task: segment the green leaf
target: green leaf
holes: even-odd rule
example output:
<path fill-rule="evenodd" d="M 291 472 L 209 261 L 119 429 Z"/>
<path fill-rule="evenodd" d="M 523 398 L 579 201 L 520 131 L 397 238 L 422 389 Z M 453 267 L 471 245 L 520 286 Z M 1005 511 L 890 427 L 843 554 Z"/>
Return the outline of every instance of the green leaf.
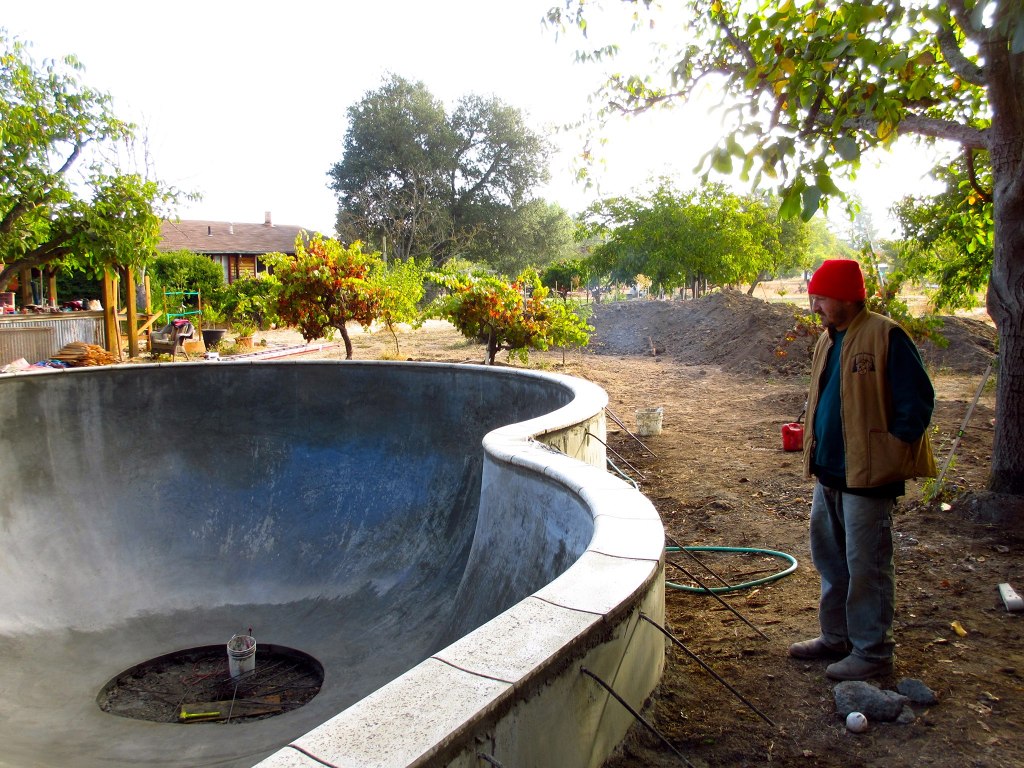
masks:
<path fill-rule="evenodd" d="M 843 160 L 850 162 L 858 160 L 860 156 L 860 150 L 856 141 L 851 136 L 838 136 L 833 141 L 833 145 L 836 151 Z"/>
<path fill-rule="evenodd" d="M 931 84 L 927 79 L 922 77 L 917 79 L 912 82 L 908 91 L 908 98 L 912 100 L 918 100 L 929 93 L 931 89 Z"/>
<path fill-rule="evenodd" d="M 822 192 L 820 188 L 812 185 L 804 189 L 801 193 L 802 204 L 801 217 L 804 221 L 809 221 L 820 206 Z"/>
<path fill-rule="evenodd" d="M 846 53 L 851 44 L 849 40 L 844 40 L 832 47 L 825 58 L 828 59 L 834 59 L 839 57 Z"/>
<path fill-rule="evenodd" d="M 741 171 L 740 177 L 742 181 L 748 181 L 751 168 L 752 168 L 754 160 L 754 156 L 751 154 L 745 156 Z"/>
<path fill-rule="evenodd" d="M 885 16 L 885 7 L 880 3 L 879 5 L 868 5 L 863 7 L 863 19 L 867 22 L 882 20 Z"/>
<path fill-rule="evenodd" d="M 785 218 L 791 218 L 795 216 L 799 213 L 801 208 L 800 203 L 800 190 L 795 186 L 787 191 L 784 196 L 780 208 L 780 217 Z"/>
<path fill-rule="evenodd" d="M 842 194 L 841 190 L 836 186 L 832 179 L 830 174 L 826 173 L 820 173 L 815 176 L 815 183 L 824 195 L 833 195 L 837 196 Z"/>
<path fill-rule="evenodd" d="M 857 56 L 867 62 L 875 62 L 877 57 L 878 49 L 878 43 L 872 40 L 866 38 L 862 38 L 855 43 L 854 49 Z"/>
<path fill-rule="evenodd" d="M 732 156 L 727 149 L 721 149 L 715 152 L 712 163 L 712 167 L 715 171 L 724 175 L 732 174 L 733 166 Z"/>

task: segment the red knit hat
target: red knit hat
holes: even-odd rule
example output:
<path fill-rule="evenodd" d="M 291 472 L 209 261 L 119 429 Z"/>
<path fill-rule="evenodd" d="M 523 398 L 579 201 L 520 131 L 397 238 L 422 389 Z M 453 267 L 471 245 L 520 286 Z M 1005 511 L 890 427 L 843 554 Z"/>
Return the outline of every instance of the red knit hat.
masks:
<path fill-rule="evenodd" d="M 808 294 L 844 301 L 856 302 L 865 300 L 866 292 L 863 274 L 859 264 L 856 260 L 846 259 L 833 259 L 824 261 L 812 276 L 808 284 Z"/>

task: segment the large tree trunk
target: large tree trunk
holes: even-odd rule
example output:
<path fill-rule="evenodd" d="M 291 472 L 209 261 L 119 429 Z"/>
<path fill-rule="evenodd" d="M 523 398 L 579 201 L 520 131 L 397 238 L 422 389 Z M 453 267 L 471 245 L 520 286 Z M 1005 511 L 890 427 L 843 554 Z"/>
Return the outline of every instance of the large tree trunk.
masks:
<path fill-rule="evenodd" d="M 993 111 L 989 148 L 993 179 L 994 257 L 987 297 L 988 310 L 997 327 L 999 340 L 999 367 L 996 397 L 996 417 L 989 491 L 1024 496 L 1024 180 L 1020 177 L 1024 162 L 1024 121 L 1020 112 L 1024 105 L 1008 66 L 1000 68 L 993 63 L 987 67 L 990 78 L 989 90 Z"/>
<path fill-rule="evenodd" d="M 997 198 L 995 212 L 995 242 L 993 268 L 989 284 L 987 303 L 989 314 L 997 325 L 999 344 L 999 362 L 997 383 L 995 428 L 989 488 L 992 492 L 1024 495 L 1024 211 L 1020 199 L 1011 207 Z M 1016 208 L 1016 212 L 999 209 Z"/>

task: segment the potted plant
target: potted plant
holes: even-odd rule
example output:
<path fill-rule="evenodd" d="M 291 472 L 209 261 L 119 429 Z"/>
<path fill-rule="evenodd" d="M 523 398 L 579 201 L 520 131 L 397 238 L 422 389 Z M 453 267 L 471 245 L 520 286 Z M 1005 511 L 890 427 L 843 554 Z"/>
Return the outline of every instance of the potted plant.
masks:
<path fill-rule="evenodd" d="M 240 347 L 252 348 L 253 344 L 253 336 L 257 328 L 256 324 L 250 320 L 240 318 L 231 320 L 231 329 L 235 335 L 235 344 Z"/>
<path fill-rule="evenodd" d="M 227 331 L 225 327 L 226 317 L 224 311 L 212 303 L 203 305 L 202 312 L 202 337 L 207 350 L 213 350 L 222 340 Z"/>

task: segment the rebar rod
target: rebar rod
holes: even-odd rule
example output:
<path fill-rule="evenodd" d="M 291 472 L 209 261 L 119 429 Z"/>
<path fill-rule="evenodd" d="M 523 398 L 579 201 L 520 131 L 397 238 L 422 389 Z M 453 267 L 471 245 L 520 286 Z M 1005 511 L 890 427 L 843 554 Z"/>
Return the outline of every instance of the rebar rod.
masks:
<path fill-rule="evenodd" d="M 581 667 L 580 671 L 593 679 L 624 707 L 633 717 L 652 733 L 690 768 L 695 768 L 683 754 L 678 751 L 674 745 L 639 713 L 620 696 L 606 683 L 599 677 L 585 667 Z"/>
<path fill-rule="evenodd" d="M 961 439 L 977 405 L 990 376 L 993 368 L 994 360 L 990 360 L 983 375 L 973 400 L 967 411 L 959 430 L 958 431 L 948 455 L 936 479 L 935 484 L 937 491 L 941 489 L 944 477 L 952 461 L 954 455 L 959 445 Z"/>
<path fill-rule="evenodd" d="M 700 565 L 702 568 L 708 572 L 724 586 L 731 589 L 732 585 L 728 582 L 714 570 L 694 554 L 670 537 L 665 538 L 671 542 L 673 546 L 677 547 L 679 551 L 684 552 Z"/>
<path fill-rule="evenodd" d="M 630 430 L 607 405 L 604 409 L 614 422 L 620 427 L 645 450 L 653 457 L 657 458 L 656 454 L 634 434 Z"/>
<path fill-rule="evenodd" d="M 717 673 L 669 631 L 649 617 L 641 613 L 640 618 L 653 625 L 667 637 L 716 680 L 724 686 L 749 708 L 770 725 L 776 727 L 775 723 L 765 714 L 747 699 L 729 683 Z"/>
<path fill-rule="evenodd" d="M 341 767 L 320 758 L 303 748 L 293 743 L 286 745 L 286 746 L 295 750 L 316 762 L 328 768 L 339 768 Z"/>
<path fill-rule="evenodd" d="M 682 566 L 666 558 L 666 563 L 675 567 L 680 570 L 689 578 L 698 584 L 705 592 L 713 597 L 728 610 L 752 629 L 765 640 L 770 640 L 760 629 L 753 624 L 737 610 L 730 605 L 719 595 L 713 591 L 697 577 Z"/>
<path fill-rule="evenodd" d="M 645 479 L 644 473 L 634 466 L 623 456 L 619 453 L 606 442 L 592 433 L 588 430 L 585 434 L 590 437 L 592 437 L 600 442 L 619 459 L 624 463 L 642 479 Z"/>

